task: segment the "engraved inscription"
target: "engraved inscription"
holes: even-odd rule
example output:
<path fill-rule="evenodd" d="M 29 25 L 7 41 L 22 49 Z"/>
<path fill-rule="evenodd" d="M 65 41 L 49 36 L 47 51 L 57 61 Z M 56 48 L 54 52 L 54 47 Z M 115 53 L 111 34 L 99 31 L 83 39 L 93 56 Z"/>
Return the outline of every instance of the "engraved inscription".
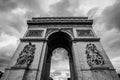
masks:
<path fill-rule="evenodd" d="M 34 58 L 35 50 L 35 48 L 36 50 L 35 45 L 33 45 L 30 41 L 29 44 L 24 47 L 23 52 L 22 50 L 20 54 L 19 55 L 19 59 L 18 57 L 16 65 L 25 65 L 23 64 L 30 65 L 31 64 Z"/>
<path fill-rule="evenodd" d="M 101 53 L 96 47 L 94 44 L 88 43 L 90 44 L 87 44 L 86 48 L 87 62 L 90 67 L 104 65 L 105 64 L 104 60 L 101 54 L 99 53 Z"/>

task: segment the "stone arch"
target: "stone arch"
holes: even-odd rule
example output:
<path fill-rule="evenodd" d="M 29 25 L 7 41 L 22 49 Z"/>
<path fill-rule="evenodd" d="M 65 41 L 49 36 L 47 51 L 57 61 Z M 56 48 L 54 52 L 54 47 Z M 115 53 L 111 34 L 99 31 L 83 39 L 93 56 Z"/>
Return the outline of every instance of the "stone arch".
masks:
<path fill-rule="evenodd" d="M 59 31 L 52 33 L 48 38 L 48 47 L 49 45 L 52 49 L 50 50 L 52 50 L 57 47 L 63 47 L 67 50 L 69 51 L 68 47 L 69 49 L 70 47 L 72 43 L 71 44 L 72 38 L 68 33 L 67 33 L 60 31 Z M 53 47 L 51 47 L 52 44 Z M 56 43 L 56 41 L 57 41 L 57 42 Z"/>
<path fill-rule="evenodd" d="M 47 48 L 45 56 L 46 56 L 45 60 L 44 61 L 44 70 L 42 76 L 43 74 L 43 80 L 48 80 L 50 73 L 50 69 L 51 61 L 52 51 L 57 48 L 63 48 L 67 50 L 68 52 L 69 61 L 70 73 L 71 78 L 75 78 L 74 77 L 74 73 L 73 75 L 74 71 L 74 68 L 73 63 L 74 65 L 72 50 L 72 39 L 71 35 L 68 34 L 68 33 L 61 31 L 57 31 L 55 32 L 54 32 L 48 36 L 47 41 Z M 74 79 L 70 79 L 72 80 Z"/>
<path fill-rule="evenodd" d="M 58 32 L 62 32 L 66 34 L 71 37 L 71 40 L 75 39 L 74 38 L 72 34 L 67 31 L 60 30 L 56 30 L 51 32 L 46 36 L 47 41 L 49 37 L 53 34 L 57 33 Z"/>

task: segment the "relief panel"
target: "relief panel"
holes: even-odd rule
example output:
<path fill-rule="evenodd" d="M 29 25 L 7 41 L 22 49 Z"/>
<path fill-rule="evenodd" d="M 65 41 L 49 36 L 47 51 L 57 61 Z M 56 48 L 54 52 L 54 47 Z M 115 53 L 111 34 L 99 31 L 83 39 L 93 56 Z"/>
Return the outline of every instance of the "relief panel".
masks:
<path fill-rule="evenodd" d="M 83 37 L 81 38 L 88 37 L 95 37 L 95 36 L 91 28 L 86 29 L 88 28 L 75 28 L 77 29 L 73 29 L 74 34 L 75 38 L 80 38 Z"/>
<path fill-rule="evenodd" d="M 91 30 L 76 30 L 77 34 L 78 37 L 83 36 L 93 36 L 93 34 Z"/>
<path fill-rule="evenodd" d="M 33 45 L 30 41 L 29 44 L 24 47 L 24 48 L 19 55 L 18 60 L 17 58 L 16 66 L 25 65 L 30 65 L 33 61 L 36 47 L 37 46 Z"/>
<path fill-rule="evenodd" d="M 105 64 L 105 62 L 102 56 L 100 51 L 99 51 L 95 45 L 96 44 L 93 44 L 89 43 L 88 45 L 87 43 L 86 50 L 85 54 L 86 52 L 87 62 L 90 67 L 99 67 Z"/>
<path fill-rule="evenodd" d="M 31 28 L 33 29 L 29 29 L 26 34 L 24 38 L 44 38 L 46 33 L 46 29 L 44 28 L 37 28 L 39 29 L 35 28 Z"/>
<path fill-rule="evenodd" d="M 26 36 L 27 37 L 42 37 L 44 30 L 29 30 Z"/>

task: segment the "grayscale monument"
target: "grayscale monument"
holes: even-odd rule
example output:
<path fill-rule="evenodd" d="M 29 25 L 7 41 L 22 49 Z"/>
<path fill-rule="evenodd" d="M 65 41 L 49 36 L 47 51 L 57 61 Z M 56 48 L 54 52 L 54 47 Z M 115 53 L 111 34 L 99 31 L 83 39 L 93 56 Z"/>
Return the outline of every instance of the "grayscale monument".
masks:
<path fill-rule="evenodd" d="M 94 20 L 89 19 L 86 17 L 39 17 L 35 18 L 32 18 L 32 20 L 27 20 L 28 28 L 24 36 L 20 39 L 20 43 L 8 66 L 5 70 L 5 72 L 1 80 L 50 80 L 50 72 L 51 58 L 53 50 L 58 49 L 56 48 L 61 48 L 65 49 L 68 53 L 69 58 L 70 74 L 70 80 L 119 80 L 118 76 L 116 72 L 100 42 L 100 38 L 97 37 L 92 27 L 93 21 Z"/>

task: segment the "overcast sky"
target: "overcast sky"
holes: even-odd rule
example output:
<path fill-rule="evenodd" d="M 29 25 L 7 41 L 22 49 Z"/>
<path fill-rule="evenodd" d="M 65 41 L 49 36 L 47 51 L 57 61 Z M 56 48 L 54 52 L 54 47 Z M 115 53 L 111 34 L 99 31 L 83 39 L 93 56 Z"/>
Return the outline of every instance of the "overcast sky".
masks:
<path fill-rule="evenodd" d="M 19 41 L 19 38 L 22 37 L 25 32 L 27 28 L 26 20 L 33 18 L 31 17 L 46 16 L 76 16 L 78 17 L 83 16 L 87 16 L 92 19 L 94 19 L 94 22 L 93 27 L 97 35 L 97 36 L 101 38 L 101 42 L 106 52 L 113 64 L 119 73 L 120 71 L 120 0 L 0 0 L 0 70 L 4 70 L 5 67 L 8 63 L 10 59 L 18 45 Z"/>

